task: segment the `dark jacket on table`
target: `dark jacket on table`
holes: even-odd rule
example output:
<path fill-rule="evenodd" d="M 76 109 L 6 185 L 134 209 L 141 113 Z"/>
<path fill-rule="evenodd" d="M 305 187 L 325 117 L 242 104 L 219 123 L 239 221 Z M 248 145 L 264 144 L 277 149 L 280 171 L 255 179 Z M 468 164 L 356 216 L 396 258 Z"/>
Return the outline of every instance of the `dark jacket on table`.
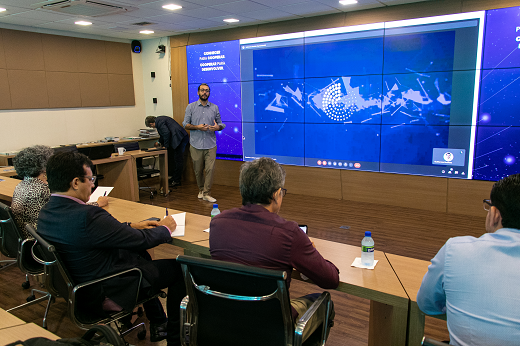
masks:
<path fill-rule="evenodd" d="M 143 279 L 142 288 L 146 288 L 158 273 L 151 272 L 148 259 L 145 250 L 170 241 L 171 237 L 167 228 L 162 226 L 150 229 L 138 230 L 118 221 L 106 211 L 100 207 L 82 204 L 69 198 L 57 196 L 51 196 L 49 201 L 42 209 L 39 216 L 37 232 L 45 239 L 55 246 L 69 272 L 76 284 L 103 277 L 128 269 L 136 267 L 142 269 Z M 91 289 L 89 300 L 96 310 L 100 309 L 103 298 L 108 297 L 125 309 L 132 309 L 134 302 L 132 297 L 136 281 L 134 277 L 114 278 L 104 282 L 95 289 Z"/>
<path fill-rule="evenodd" d="M 210 252 L 213 259 L 222 260 L 264 268 L 287 271 L 288 277 L 288 285 L 290 285 L 291 275 L 293 268 L 299 271 L 309 278 L 317 285 L 324 289 L 335 288 L 339 285 L 339 271 L 334 264 L 324 259 L 314 246 L 306 234 L 299 228 L 298 224 L 292 221 L 288 221 L 276 214 L 270 212 L 262 206 L 249 204 L 243 207 L 224 211 L 212 219 L 210 226 Z"/>
<path fill-rule="evenodd" d="M 166 148 L 170 147 L 174 149 L 180 145 L 182 141 L 188 134 L 184 128 L 176 122 L 173 118 L 166 116 L 158 116 L 155 120 L 155 126 L 160 136 L 159 142 Z"/>

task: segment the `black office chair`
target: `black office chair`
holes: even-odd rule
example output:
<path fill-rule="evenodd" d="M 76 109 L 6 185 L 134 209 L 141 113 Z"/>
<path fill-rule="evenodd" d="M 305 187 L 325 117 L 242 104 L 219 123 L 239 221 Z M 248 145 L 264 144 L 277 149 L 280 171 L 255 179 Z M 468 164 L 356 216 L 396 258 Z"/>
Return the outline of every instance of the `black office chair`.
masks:
<path fill-rule="evenodd" d="M 32 226 L 28 224 L 25 229 L 35 238 L 36 242 L 31 250 L 34 258 L 45 266 L 46 286 L 50 293 L 55 297 L 59 297 L 65 299 L 68 305 L 68 316 L 77 326 L 83 329 L 88 329 L 97 324 L 104 324 L 115 323 L 115 324 L 122 338 L 135 329 L 142 328 L 137 337 L 142 340 L 146 337 L 146 328 L 144 323 L 140 323 L 123 331 L 121 327 L 117 322 L 123 318 L 134 314 L 133 309 L 130 311 L 123 310 L 119 311 L 102 311 L 100 306 L 96 311 L 96 309 L 84 308 L 90 305 L 92 292 L 98 292 L 98 283 L 118 277 L 132 277 L 132 283 L 124 288 L 132 290 L 135 301 L 134 307 L 136 307 L 149 300 L 159 296 L 165 296 L 164 292 L 160 292 L 154 296 L 138 301 L 139 291 L 142 275 L 140 269 L 134 268 L 117 273 L 109 276 L 79 284 L 75 284 L 72 278 L 54 246 L 46 241 L 36 232 Z"/>
<path fill-rule="evenodd" d="M 155 194 L 157 194 L 156 188 L 147 185 L 143 180 L 154 177 L 160 176 L 160 170 L 154 168 L 156 164 L 156 156 L 151 155 L 150 157 L 153 157 L 153 161 L 152 168 L 147 168 L 143 166 L 143 159 L 149 157 L 144 157 L 136 158 L 136 166 L 138 181 L 142 183 L 145 186 L 140 186 L 139 189 L 150 192 L 150 198 L 153 199 Z M 127 151 L 140 150 L 139 143 L 135 142 L 114 143 L 115 153 L 119 147 L 124 147 Z"/>
<path fill-rule="evenodd" d="M 181 302 L 181 340 L 184 345 L 194 346 L 247 345 L 251 346 L 302 345 L 303 333 L 307 323 L 323 304 L 327 308 L 320 310 L 324 314 L 318 317 L 322 323 L 303 345 L 324 345 L 328 334 L 329 314 L 331 307 L 330 293 L 324 292 L 321 296 L 297 322 L 296 327 L 292 317 L 290 301 L 286 283 L 287 276 L 286 272 L 247 266 L 228 262 L 178 255 L 177 260 L 181 265 L 188 295 Z"/>
<path fill-rule="evenodd" d="M 43 266 L 35 261 L 32 257 L 31 253 L 31 249 L 34 239 L 24 239 L 24 236 L 15 223 L 12 213 L 9 207 L 0 202 L 0 230 L 1 242 L 0 249 L 4 255 L 17 258 L 7 265 L 9 266 L 16 263 L 21 271 L 26 275 L 26 280 L 22 285 L 23 289 L 30 288 L 29 275 L 42 275 L 44 270 Z M 43 321 L 43 327 L 46 328 L 46 319 L 52 296 L 47 292 L 36 289 L 32 289 L 31 294 L 27 299 L 27 303 L 17 306 L 7 310 L 9 312 L 38 303 L 45 300 L 48 301 L 47 307 Z M 43 295 L 37 299 L 35 293 Z M 2 269 L 8 267 L 4 266 Z"/>

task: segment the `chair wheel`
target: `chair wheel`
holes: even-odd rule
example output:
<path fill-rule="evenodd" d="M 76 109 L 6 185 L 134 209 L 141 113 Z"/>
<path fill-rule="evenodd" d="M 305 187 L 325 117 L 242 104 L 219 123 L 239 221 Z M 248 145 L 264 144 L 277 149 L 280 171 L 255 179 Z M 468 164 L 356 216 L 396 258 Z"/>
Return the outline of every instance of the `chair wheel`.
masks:
<path fill-rule="evenodd" d="M 22 283 L 22 288 L 25 289 L 29 288 L 30 286 L 30 282 L 28 281 L 26 281 Z"/>
<path fill-rule="evenodd" d="M 144 314 L 143 308 L 142 307 L 138 307 L 137 311 L 137 315 L 138 317 L 142 317 Z M 146 330 L 144 330 L 145 332 L 146 334 Z"/>
<path fill-rule="evenodd" d="M 35 295 L 34 294 L 30 296 L 25 300 L 28 302 L 30 302 L 36 299 Z"/>
<path fill-rule="evenodd" d="M 137 334 L 138 339 L 140 340 L 144 340 L 146 337 L 147 332 L 146 329 L 142 329 L 144 330 L 139 331 Z"/>

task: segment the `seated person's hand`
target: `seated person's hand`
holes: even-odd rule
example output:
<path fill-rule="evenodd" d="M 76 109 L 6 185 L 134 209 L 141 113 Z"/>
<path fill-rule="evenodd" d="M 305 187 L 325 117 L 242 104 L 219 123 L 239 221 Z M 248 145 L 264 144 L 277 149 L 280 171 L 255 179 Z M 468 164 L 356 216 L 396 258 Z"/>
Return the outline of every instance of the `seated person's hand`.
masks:
<path fill-rule="evenodd" d="M 171 215 L 164 217 L 158 224 L 158 226 L 167 226 L 172 233 L 176 228 L 177 225 L 172 215 Z"/>
<path fill-rule="evenodd" d="M 145 221 L 137 222 L 133 222 L 129 225 L 133 228 L 138 229 L 142 229 L 158 227 L 159 226 L 159 222 L 158 221 L 144 220 Z"/>
<path fill-rule="evenodd" d="M 154 148 L 155 146 L 156 148 L 161 147 L 161 144 L 159 142 L 155 142 L 154 144 Z"/>
<path fill-rule="evenodd" d="M 108 197 L 106 196 L 100 196 L 97 200 L 98 205 L 99 207 L 103 207 L 108 205 Z"/>

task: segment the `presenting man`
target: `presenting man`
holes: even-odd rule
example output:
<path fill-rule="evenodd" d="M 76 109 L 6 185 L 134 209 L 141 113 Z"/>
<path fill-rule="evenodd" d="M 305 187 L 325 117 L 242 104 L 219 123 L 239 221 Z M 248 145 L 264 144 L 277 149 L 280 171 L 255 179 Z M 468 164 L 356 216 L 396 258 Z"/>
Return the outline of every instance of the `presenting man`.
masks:
<path fill-rule="evenodd" d="M 176 122 L 173 118 L 166 116 L 149 116 L 145 118 L 145 124 L 147 127 L 156 128 L 160 137 L 159 141 L 163 146 L 167 148 L 168 154 L 168 171 L 170 176 L 169 183 L 170 186 L 180 185 L 183 171 L 184 156 L 184 152 L 186 145 L 188 142 L 188 134 L 185 129 Z"/>
<path fill-rule="evenodd" d="M 285 220 L 278 215 L 286 191 L 283 187 L 285 182 L 285 172 L 281 166 L 270 158 L 262 158 L 242 164 L 239 180 L 239 185 L 243 207 L 224 211 L 212 219 L 210 226 L 210 252 L 213 259 L 222 260 L 264 268 L 286 271 L 288 275 L 287 284 L 290 285 L 291 273 L 294 268 L 309 278 L 316 284 L 322 288 L 336 288 L 339 284 L 339 272 L 336 266 L 323 258 L 306 235 L 295 222 Z M 317 293 L 291 300 L 294 321 L 298 320 L 319 296 Z M 319 326 L 319 322 L 311 318 L 303 336 L 304 340 Z M 331 310 L 331 321 L 335 313 Z"/>
<path fill-rule="evenodd" d="M 218 106 L 208 101 L 210 93 L 210 89 L 208 85 L 204 83 L 198 86 L 198 92 L 199 100 L 188 105 L 185 112 L 185 117 L 183 123 L 184 128 L 190 131 L 190 151 L 194 167 L 194 170 L 199 190 L 198 198 L 212 203 L 217 201 L 210 194 L 213 181 L 214 166 L 216 157 L 216 138 L 215 131 L 222 131 L 225 127 L 221 120 Z"/>
<path fill-rule="evenodd" d="M 499 181 L 493 185 L 489 201 L 484 199 L 484 209 L 488 211 L 485 224 L 487 233 L 478 238 L 467 236 L 456 237 L 449 239 L 432 260 L 416 298 L 420 309 L 426 314 L 433 315 L 446 314 L 451 345 L 498 345 L 503 346 L 520 344 L 520 295 L 518 288 L 520 281 L 520 272 L 517 268 L 520 264 L 520 174 L 514 174 Z"/>
<path fill-rule="evenodd" d="M 167 307 L 169 311 L 170 319 L 166 317 L 159 299 L 155 298 L 145 303 L 144 308 L 150 324 L 150 341 L 155 342 L 167 338 L 169 346 L 180 345 L 179 324 L 179 304 L 185 293 L 181 270 L 175 259 L 152 261 L 146 250 L 169 241 L 176 224 L 172 217 L 166 217 L 159 222 L 149 221 L 122 223 L 118 221 L 102 208 L 85 204 L 89 199 L 96 178 L 92 172 L 92 162 L 85 155 L 75 152 L 62 152 L 52 156 L 47 163 L 48 184 L 52 194 L 49 201 L 40 212 L 38 223 L 38 233 L 56 247 L 73 279 L 78 284 L 103 277 L 132 268 L 139 268 L 143 276 L 140 289 L 140 300 L 155 294 L 160 290 L 168 287 Z M 88 294 L 77 299 L 81 311 L 98 313 L 133 309 L 135 290 L 137 286 L 135 277 L 125 276 L 103 281 L 99 286 L 91 287 Z"/>

